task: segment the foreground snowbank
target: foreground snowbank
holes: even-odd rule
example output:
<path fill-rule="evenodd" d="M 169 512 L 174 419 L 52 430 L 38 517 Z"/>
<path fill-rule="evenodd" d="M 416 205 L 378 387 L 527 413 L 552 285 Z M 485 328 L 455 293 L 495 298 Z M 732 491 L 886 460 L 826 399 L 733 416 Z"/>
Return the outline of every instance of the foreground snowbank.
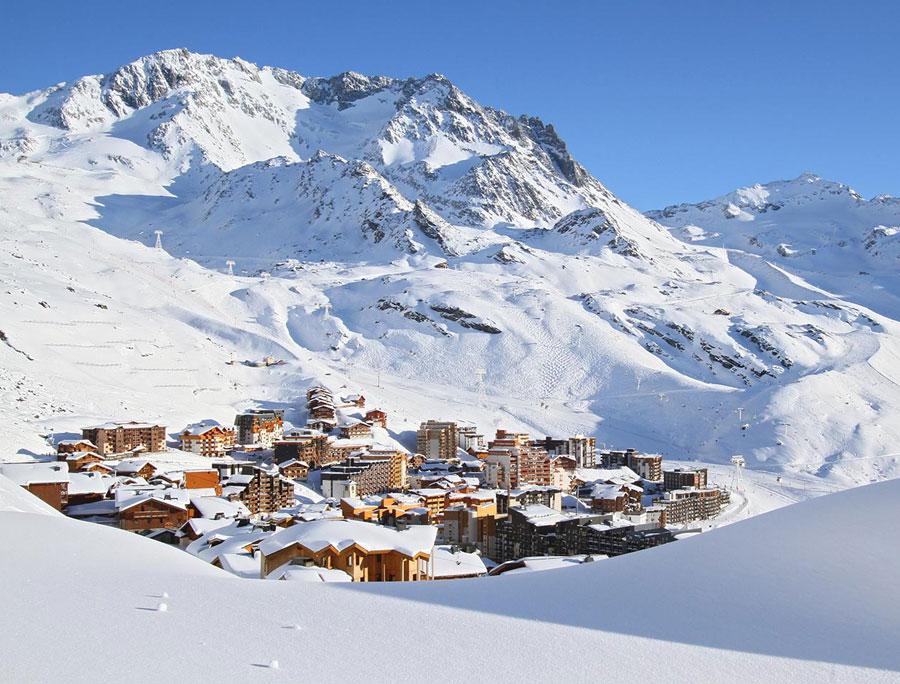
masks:
<path fill-rule="evenodd" d="M 6 551 L 0 556 L 0 584 L 6 589 L 0 623 L 0 651 L 5 654 L 3 676 L 11 681 L 106 680 L 126 673 L 131 681 L 158 681 L 162 678 L 202 681 L 248 679 L 333 681 L 390 674 L 393 680 L 460 679 L 463 667 L 483 678 L 507 680 L 529 677 L 581 680 L 614 677 L 672 680 L 835 680 L 900 681 L 900 598 L 894 576 L 900 560 L 900 532 L 893 521 L 900 499 L 900 480 L 893 480 L 808 501 L 657 549 L 564 570 L 516 576 L 444 582 L 361 586 L 239 580 L 172 548 L 126 533 L 57 516 L 0 511 L 0 535 Z M 0 486 L 5 509 L 23 509 L 26 493 Z M 441 653 L 469 654 L 464 663 L 441 669 L 434 665 Z M 399 638 L 373 626 L 405 624 L 410 632 Z M 102 656 L 84 644 L 105 644 Z M 280 664 L 277 673 L 267 667 L 274 659 Z"/>

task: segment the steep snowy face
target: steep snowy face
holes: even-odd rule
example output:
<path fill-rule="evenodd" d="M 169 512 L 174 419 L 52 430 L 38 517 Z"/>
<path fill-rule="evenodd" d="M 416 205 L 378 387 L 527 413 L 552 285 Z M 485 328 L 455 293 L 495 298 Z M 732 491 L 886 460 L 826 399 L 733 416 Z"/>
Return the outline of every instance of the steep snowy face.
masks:
<path fill-rule="evenodd" d="M 304 80 L 301 76 L 281 69 L 260 68 L 237 58 L 229 60 L 179 49 L 160 52 L 141 58 L 107 75 L 85 77 L 72 84 L 63 84 L 37 95 L 38 104 L 27 114 L 30 121 L 55 127 L 71 133 L 104 132 L 133 141 L 179 163 L 178 169 L 184 171 L 191 161 L 198 164 L 209 162 L 225 170 L 280 154 L 294 154 L 287 140 L 294 126 L 294 113 L 309 102 L 300 90 Z"/>
<path fill-rule="evenodd" d="M 87 77 L 29 96 L 28 121 L 61 129 L 63 137 L 94 133 L 122 138 L 162 154 L 170 163 L 172 177 L 209 163 L 225 171 L 280 155 L 292 160 L 311 159 L 318 150 L 369 163 L 413 202 L 420 199 L 450 223 L 486 227 L 504 223 L 523 227 L 550 226 L 564 214 L 612 196 L 574 160 L 553 127 L 533 117 L 516 117 L 479 105 L 441 75 L 401 80 L 347 72 L 331 78 L 305 78 L 292 72 L 175 49 L 146 56 L 107 75 Z M 28 154 L 27 142 L 7 143 L 14 154 Z"/>
<path fill-rule="evenodd" d="M 728 246 L 774 257 L 791 257 L 808 255 L 830 250 L 843 251 L 846 263 L 857 265 L 852 256 L 872 258 L 873 263 L 895 268 L 897 255 L 891 239 L 898 231 L 890 230 L 900 224 L 900 199 L 882 195 L 868 201 L 847 185 L 823 179 L 813 174 L 806 173 L 793 180 L 772 182 L 739 189 L 715 199 L 695 204 L 674 205 L 661 210 L 647 212 L 647 216 L 677 230 L 686 239 L 697 241 L 725 240 Z"/>
<path fill-rule="evenodd" d="M 705 202 L 671 206 L 661 210 L 648 212 L 647 216 L 671 228 L 676 235 L 690 242 L 721 246 L 759 256 L 802 274 L 804 278 L 826 289 L 843 293 L 894 317 L 900 316 L 900 302 L 895 296 L 900 255 L 900 198 L 880 196 L 867 201 L 849 186 L 807 173 L 795 179 L 751 186 Z"/>
<path fill-rule="evenodd" d="M 259 259 L 264 267 L 280 259 L 317 259 L 376 260 L 389 262 L 399 256 L 423 253 L 453 255 L 457 230 L 420 201 L 411 202 L 368 162 L 346 159 L 320 151 L 308 161 L 292 161 L 281 157 L 244 166 L 232 171 L 208 174 L 202 192 L 194 193 L 177 183 L 171 188 L 177 198 L 107 196 L 100 200 L 106 205 L 100 225 L 122 237 L 146 241 L 149 225 L 164 227 L 171 236 L 166 242 L 169 248 L 207 262 L 220 263 L 224 255 Z M 216 236 L 214 248 L 209 241 L 212 235 Z"/>

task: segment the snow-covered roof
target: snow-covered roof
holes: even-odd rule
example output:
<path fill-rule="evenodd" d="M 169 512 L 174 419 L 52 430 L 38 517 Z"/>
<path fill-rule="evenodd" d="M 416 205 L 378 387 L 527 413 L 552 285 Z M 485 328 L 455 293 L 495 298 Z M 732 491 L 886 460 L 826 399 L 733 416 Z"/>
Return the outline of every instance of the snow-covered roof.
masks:
<path fill-rule="evenodd" d="M 511 508 L 524 515 L 531 524 L 539 526 L 552 526 L 564 521 L 572 519 L 571 515 L 563 513 L 547 506 L 540 504 L 532 504 L 525 506 L 518 506 Z"/>
<path fill-rule="evenodd" d="M 104 474 L 88 472 L 87 473 L 77 472 L 69 474 L 69 481 L 68 492 L 69 496 L 92 494 L 106 495 L 116 481 L 113 477 Z"/>
<path fill-rule="evenodd" d="M 573 556 L 554 556 L 530 557 L 509 561 L 497 566 L 489 572 L 492 576 L 497 575 L 518 574 L 567 568 L 585 563 L 588 556 L 581 555 Z M 603 560 L 607 556 L 600 554 L 589 556 L 594 560 Z"/>
<path fill-rule="evenodd" d="M 217 429 L 225 430 L 226 429 L 230 430 L 233 428 L 224 428 L 221 424 L 214 420 L 209 420 L 188 425 L 178 434 L 186 434 L 196 436 L 200 436 L 212 430 Z"/>
<path fill-rule="evenodd" d="M 182 510 L 186 510 L 188 505 L 187 494 L 184 490 L 178 490 L 169 489 L 142 493 L 129 497 L 125 497 L 120 500 L 117 491 L 116 503 L 117 507 L 120 512 L 152 500 L 163 504 L 170 507 Z"/>
<path fill-rule="evenodd" d="M 90 456 L 101 458 L 96 452 L 90 451 L 77 451 L 65 454 L 66 458 L 64 459 L 67 461 L 76 461 L 84 458 Z"/>
<path fill-rule="evenodd" d="M 98 448 L 90 440 L 81 438 L 83 439 L 67 439 L 59 440 L 55 443 L 57 447 L 62 446 L 73 446 L 82 444 L 86 444 L 90 446 L 95 450 Z"/>
<path fill-rule="evenodd" d="M 119 428 L 119 427 L 131 429 L 146 429 L 165 426 L 155 423 L 149 423 L 133 421 L 127 422 L 113 422 L 109 422 L 84 428 L 84 429 L 89 430 L 101 429 L 108 430 L 113 430 Z"/>
<path fill-rule="evenodd" d="M 201 518 L 214 518 L 218 515 L 227 518 L 241 517 L 250 515 L 249 509 L 240 501 L 231 501 L 225 498 L 218 496 L 191 496 L 190 501 L 191 505 L 197 510 Z"/>
<path fill-rule="evenodd" d="M 482 559 L 478 554 L 460 551 L 454 553 L 450 545 L 439 545 L 434 547 L 432 558 L 432 570 L 435 578 L 465 577 L 486 575 L 487 569 Z"/>
<path fill-rule="evenodd" d="M 631 469 L 626 466 L 606 469 L 600 468 L 576 468 L 574 478 L 586 483 L 603 482 L 620 484 L 633 483 L 641 481 L 641 477 Z"/>
<path fill-rule="evenodd" d="M 239 577 L 247 579 L 258 579 L 260 575 L 260 561 L 254 554 L 248 553 L 220 553 L 217 557 L 220 566 L 225 570 Z"/>
<path fill-rule="evenodd" d="M 608 484 L 601 482 L 597 482 L 592 486 L 591 493 L 591 498 L 599 500 L 614 500 L 627 495 L 622 489 L 622 485 L 616 484 Z"/>
<path fill-rule="evenodd" d="M 250 546 L 272 535 L 272 531 L 264 530 L 242 521 L 231 521 L 229 525 L 213 529 L 194 541 L 186 547 L 186 551 L 208 562 L 212 562 L 222 554 L 237 553 L 245 553 Z"/>
<path fill-rule="evenodd" d="M 299 523 L 277 532 L 260 544 L 260 549 L 264 554 L 269 555 L 297 543 L 313 552 L 317 552 L 329 547 L 341 551 L 355 544 L 369 552 L 384 551 L 396 551 L 408 557 L 430 553 L 436 537 L 437 528 L 430 526 L 414 526 L 402 531 L 377 524 L 353 520 L 337 519 L 339 520 L 320 520 L 304 523 Z"/>
<path fill-rule="evenodd" d="M 342 570 L 334 568 L 330 569 L 316 566 L 294 565 L 287 563 L 280 566 L 267 575 L 265 579 L 285 580 L 316 583 L 323 582 L 352 582 L 352 577 Z"/>
<path fill-rule="evenodd" d="M 70 474 L 67 466 L 63 462 L 53 461 L 51 462 L 8 463 L 0 464 L 0 473 L 21 486 L 28 486 L 33 484 L 70 483 Z"/>
<path fill-rule="evenodd" d="M 117 463 L 115 467 L 117 473 L 126 474 L 136 473 L 148 465 L 156 469 L 156 466 L 149 461 L 144 459 L 126 459 L 128 460 L 123 460 Z"/>

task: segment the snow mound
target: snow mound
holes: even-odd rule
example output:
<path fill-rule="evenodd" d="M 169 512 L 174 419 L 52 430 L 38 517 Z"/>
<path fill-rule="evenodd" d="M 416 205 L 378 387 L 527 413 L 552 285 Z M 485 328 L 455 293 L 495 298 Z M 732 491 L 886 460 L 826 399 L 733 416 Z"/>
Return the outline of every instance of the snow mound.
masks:
<path fill-rule="evenodd" d="M 900 480 L 892 480 L 811 500 L 657 549 L 560 570 L 459 581 L 369 585 L 241 580 L 182 552 L 130 533 L 55 516 L 0 511 L 0 533 L 9 552 L 0 556 L 0 575 L 7 587 L 0 636 L 6 676 L 15 681 L 51 679 L 63 669 L 72 681 L 94 681 L 97 676 L 98 659 L 83 643 L 100 642 L 114 632 L 116 647 L 103 656 L 103 676 L 126 675 L 134 681 L 158 681 L 160 677 L 213 680 L 248 677 L 276 657 L 285 681 L 299 675 L 329 682 L 389 670 L 402 680 L 419 679 L 422 652 L 442 652 L 449 640 L 462 652 L 475 652 L 489 636 L 495 656 L 481 664 L 483 677 L 527 678 L 552 668 L 554 676 L 581 679 L 585 672 L 602 671 L 611 677 L 629 677 L 638 661 L 644 676 L 671 681 L 772 680 L 896 681 L 900 673 L 900 654 L 895 647 L 900 627 L 900 597 L 895 586 L 895 570 L 900 560 L 900 533 L 892 521 L 900 501 Z M 377 630 L 357 630 L 365 615 L 390 624 L 413 621 L 442 627 L 419 632 L 415 649 L 400 642 L 388 646 Z M 346 659 L 343 639 L 321 639 L 313 659 L 290 636 L 298 627 L 327 634 L 353 632 L 355 658 Z M 148 640 L 168 656 L 141 668 Z M 226 637 L 197 639 L 197 634 L 240 634 L 240 647 L 223 650 Z M 451 681 L 459 672 L 436 672 L 436 679 Z M 568 652 L 572 656 L 548 662 L 547 653 Z M 77 623 L 81 640 L 65 638 Z M 164 615 L 156 610 L 162 597 L 168 608 Z"/>

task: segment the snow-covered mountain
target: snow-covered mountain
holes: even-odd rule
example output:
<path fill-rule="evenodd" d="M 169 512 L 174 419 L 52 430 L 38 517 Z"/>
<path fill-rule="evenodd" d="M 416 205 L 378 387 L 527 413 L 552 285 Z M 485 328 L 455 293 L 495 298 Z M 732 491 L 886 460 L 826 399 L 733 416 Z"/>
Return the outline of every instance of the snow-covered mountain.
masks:
<path fill-rule="evenodd" d="M 900 361 L 897 312 L 849 289 L 831 287 L 794 268 L 803 241 L 778 237 L 773 253 L 739 245 L 716 225 L 666 230 L 682 217 L 722 215 L 732 203 L 741 218 L 813 216 L 800 190 L 772 189 L 703 206 L 671 208 L 647 218 L 615 197 L 575 161 L 551 125 L 479 105 L 442 76 L 400 80 L 349 73 L 330 78 L 309 78 L 283 70 L 177 50 L 149 55 L 116 71 L 20 96 L 0 95 L 0 243 L 3 283 L 0 387 L 18 437 L 33 451 L 41 449 L 38 433 L 77 429 L 81 421 L 142 415 L 166 420 L 175 428 L 204 416 L 228 420 L 233 406 L 260 403 L 284 406 L 295 420 L 303 388 L 313 379 L 360 390 L 389 409 L 396 438 L 408 442 L 418 420 L 441 417 L 473 420 L 486 430 L 501 425 L 545 434 L 596 431 L 601 442 L 723 462 L 742 452 L 756 468 L 805 470 L 853 483 L 900 473 L 893 446 L 900 440 Z M 885 206 L 877 250 L 860 243 L 858 253 L 885 265 L 846 281 L 889 284 L 895 201 L 884 197 L 866 204 L 846 191 L 823 190 L 830 202 L 847 202 L 839 231 L 866 233 L 853 218 L 862 206 Z M 289 363 L 263 371 L 225 361 L 276 354 Z M 159 229 L 167 252 L 150 248 Z M 235 276 L 224 273 L 227 260 L 235 261 Z"/>
<path fill-rule="evenodd" d="M 647 213 L 648 217 L 672 228 L 680 238 L 694 243 L 724 246 L 737 252 L 754 255 L 798 274 L 815 284 L 866 305 L 895 319 L 900 318 L 900 299 L 896 298 L 900 260 L 900 198 L 883 195 L 867 200 L 847 185 L 824 179 L 812 173 L 805 173 L 795 179 L 742 188 L 723 196 L 697 204 L 682 204 Z"/>

